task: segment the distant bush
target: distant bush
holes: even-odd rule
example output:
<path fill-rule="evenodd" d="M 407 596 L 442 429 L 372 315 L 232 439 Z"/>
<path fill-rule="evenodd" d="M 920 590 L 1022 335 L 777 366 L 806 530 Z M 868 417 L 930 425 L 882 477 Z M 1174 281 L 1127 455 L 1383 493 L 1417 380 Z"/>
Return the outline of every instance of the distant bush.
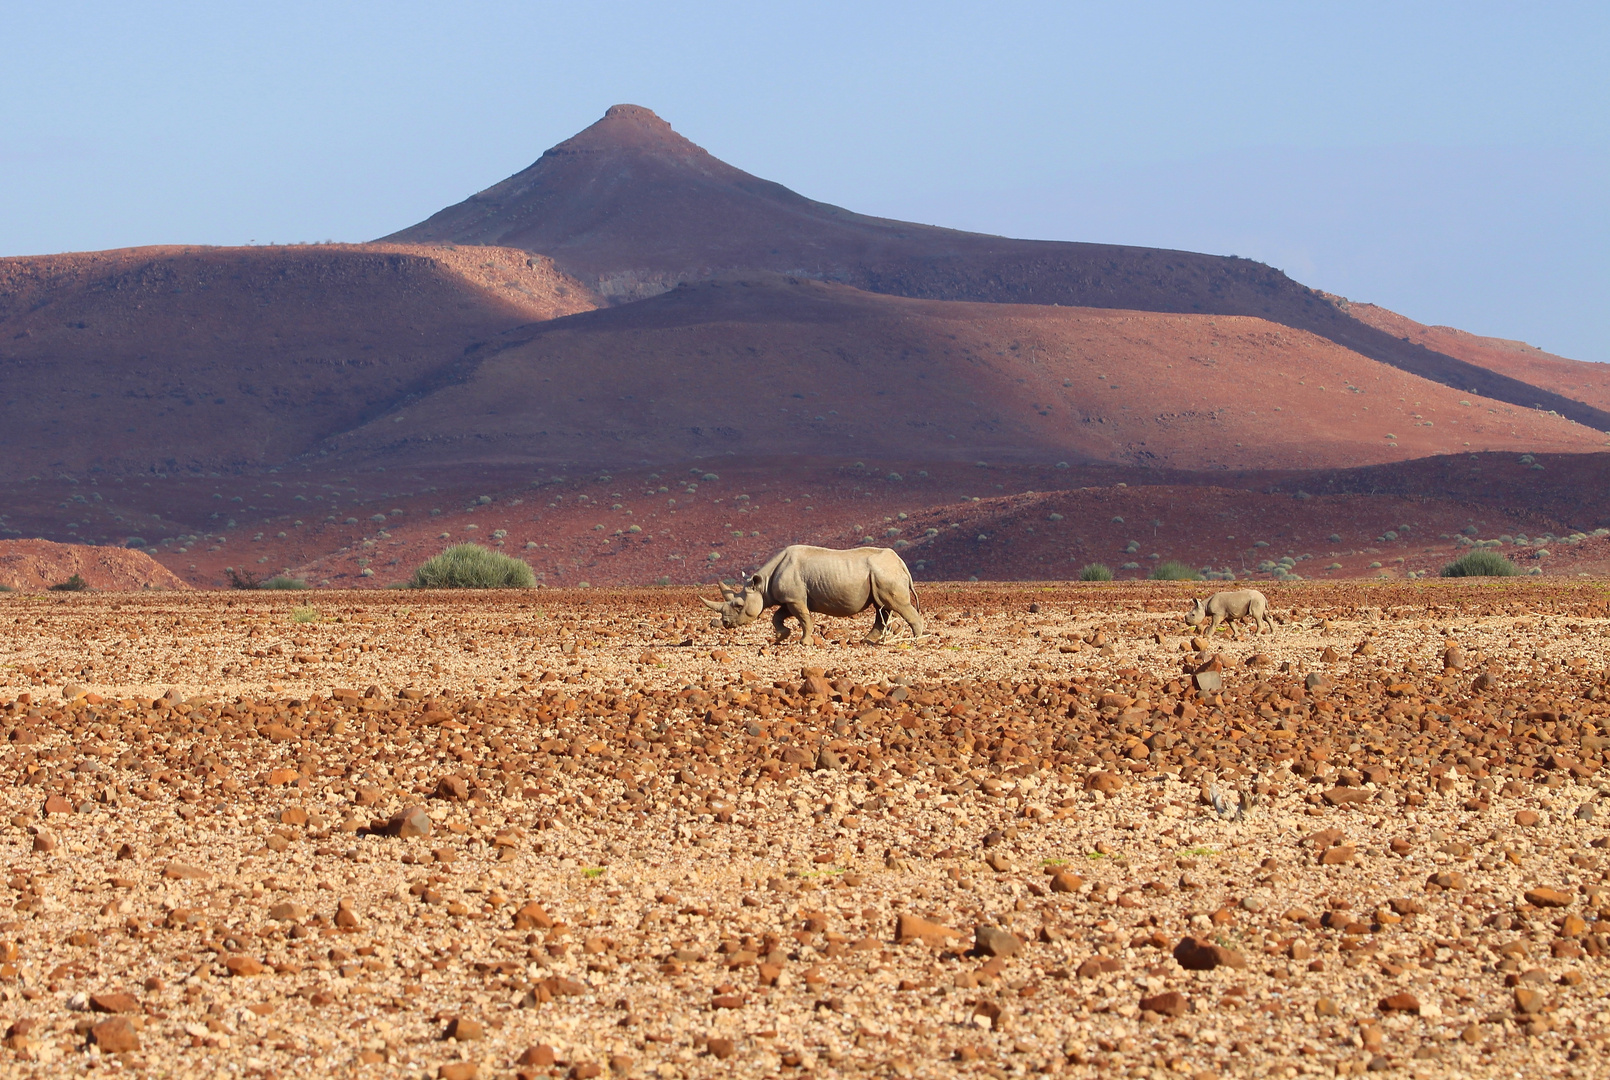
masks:
<path fill-rule="evenodd" d="M 270 590 L 306 590 L 312 588 L 306 581 L 283 575 L 278 575 L 257 584 L 259 589 Z"/>
<path fill-rule="evenodd" d="M 238 570 L 233 567 L 225 567 L 225 573 L 230 583 L 230 588 L 237 590 L 255 590 L 261 586 L 260 580 L 250 570 Z"/>
<path fill-rule="evenodd" d="M 135 536 L 131 536 L 126 539 L 124 547 L 135 549 L 143 549 L 150 546 L 145 538 Z"/>
<path fill-rule="evenodd" d="M 412 588 L 530 588 L 535 586 L 535 576 L 528 563 L 472 543 L 452 546 L 426 562 L 416 570 L 410 582 Z"/>
<path fill-rule="evenodd" d="M 1458 559 L 1444 566 L 1441 572 L 1442 577 L 1483 577 L 1488 576 L 1499 577 L 1516 576 L 1520 574 L 1520 568 L 1498 552 L 1488 549 L 1478 549 L 1466 553 Z"/>
<path fill-rule="evenodd" d="M 1112 569 L 1104 564 L 1092 563 L 1085 566 L 1079 571 L 1079 580 L 1089 582 L 1102 582 L 1111 581 L 1115 578 Z"/>
<path fill-rule="evenodd" d="M 1197 581 L 1202 580 L 1202 575 L 1196 570 L 1184 563 L 1174 560 L 1167 560 L 1160 563 L 1154 568 L 1149 576 L 1151 580 L 1168 581 Z"/>
<path fill-rule="evenodd" d="M 87 591 L 90 587 L 79 574 L 75 573 L 66 581 L 49 586 L 50 591 L 68 592 Z"/>
<path fill-rule="evenodd" d="M 321 620 L 321 616 L 314 608 L 308 607 L 299 607 L 293 609 L 291 613 L 292 622 L 303 623 L 317 622 Z"/>

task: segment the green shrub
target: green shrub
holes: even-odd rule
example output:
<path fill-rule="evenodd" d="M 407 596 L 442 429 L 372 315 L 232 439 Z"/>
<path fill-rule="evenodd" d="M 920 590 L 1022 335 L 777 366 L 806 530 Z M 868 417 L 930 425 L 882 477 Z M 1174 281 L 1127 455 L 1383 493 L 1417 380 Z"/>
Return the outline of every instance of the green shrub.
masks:
<path fill-rule="evenodd" d="M 133 549 L 143 549 L 150 546 L 144 537 L 132 536 L 125 540 L 125 547 Z"/>
<path fill-rule="evenodd" d="M 306 590 L 312 588 L 306 581 L 283 575 L 279 575 L 258 583 L 257 588 L 267 590 Z"/>
<path fill-rule="evenodd" d="M 1087 582 L 1105 582 L 1114 580 L 1114 574 L 1110 567 L 1099 563 L 1092 563 L 1085 566 L 1079 571 L 1079 580 Z"/>
<path fill-rule="evenodd" d="M 79 574 L 75 573 L 70 578 L 63 582 L 49 586 L 50 591 L 68 592 L 87 591 L 90 587 Z"/>
<path fill-rule="evenodd" d="M 304 623 L 317 622 L 321 621 L 321 616 L 314 608 L 308 607 L 298 607 L 291 610 L 291 618 L 293 622 L 300 623 Z"/>
<path fill-rule="evenodd" d="M 1468 552 L 1455 561 L 1444 566 L 1441 572 L 1442 577 L 1483 577 L 1488 576 L 1499 577 L 1516 576 L 1521 573 L 1520 568 L 1500 553 L 1489 549 L 1479 549 Z"/>
<path fill-rule="evenodd" d="M 426 562 L 416 570 L 410 582 L 413 588 L 530 588 L 535 586 L 535 576 L 529 565 L 522 561 L 473 543 L 452 546 Z"/>
<path fill-rule="evenodd" d="M 1202 575 L 1196 570 L 1186 564 L 1176 560 L 1167 560 L 1158 564 L 1149 575 L 1151 580 L 1168 581 L 1197 581 L 1202 580 Z"/>

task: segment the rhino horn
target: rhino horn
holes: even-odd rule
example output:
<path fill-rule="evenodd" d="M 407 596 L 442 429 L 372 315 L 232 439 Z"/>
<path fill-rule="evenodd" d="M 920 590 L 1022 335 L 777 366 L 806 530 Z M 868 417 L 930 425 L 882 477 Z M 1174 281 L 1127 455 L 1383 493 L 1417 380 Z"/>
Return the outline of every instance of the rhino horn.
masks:
<path fill-rule="evenodd" d="M 724 602 L 709 599 L 701 596 L 699 601 L 712 610 L 720 612 L 726 608 Z"/>

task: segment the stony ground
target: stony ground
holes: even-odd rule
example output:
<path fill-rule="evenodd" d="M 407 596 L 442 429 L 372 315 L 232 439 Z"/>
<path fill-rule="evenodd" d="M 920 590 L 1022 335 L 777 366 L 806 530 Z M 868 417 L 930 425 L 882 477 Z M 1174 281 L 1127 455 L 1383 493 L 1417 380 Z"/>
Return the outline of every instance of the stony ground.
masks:
<path fill-rule="evenodd" d="M 1610 945 L 1601 772 L 1610 706 L 1604 585 L 1509 580 L 1498 584 L 1299 584 L 1267 587 L 1279 624 L 1271 637 L 1194 639 L 1179 618 L 1186 590 L 1173 586 L 926 586 L 932 637 L 875 647 L 857 642 L 867 620 L 831 620 L 827 644 L 771 646 L 765 630 L 714 631 L 687 590 L 458 594 L 86 594 L 0 597 L 6 892 L 0 930 L 0 1075 L 51 1076 L 94 1069 L 167 1075 L 548 1076 L 1346 1075 L 1384 1069 L 1415 1076 L 1608 1075 L 1602 960 Z"/>

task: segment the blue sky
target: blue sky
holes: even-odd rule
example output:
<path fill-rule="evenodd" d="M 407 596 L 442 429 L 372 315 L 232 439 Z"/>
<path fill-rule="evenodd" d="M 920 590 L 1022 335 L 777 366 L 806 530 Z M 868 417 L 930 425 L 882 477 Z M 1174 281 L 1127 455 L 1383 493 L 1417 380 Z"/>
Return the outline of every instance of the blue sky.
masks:
<path fill-rule="evenodd" d="M 1259 258 L 1314 286 L 1391 307 L 1417 319 L 1530 342 L 1581 359 L 1610 360 L 1610 4 L 839 4 L 295 4 L 115 4 L 7 5 L 0 54 L 0 255 L 152 244 L 368 239 L 414 222 L 522 167 L 619 101 L 647 105 L 722 159 L 811 196 L 866 212 L 1020 236 L 1176 247 Z"/>

